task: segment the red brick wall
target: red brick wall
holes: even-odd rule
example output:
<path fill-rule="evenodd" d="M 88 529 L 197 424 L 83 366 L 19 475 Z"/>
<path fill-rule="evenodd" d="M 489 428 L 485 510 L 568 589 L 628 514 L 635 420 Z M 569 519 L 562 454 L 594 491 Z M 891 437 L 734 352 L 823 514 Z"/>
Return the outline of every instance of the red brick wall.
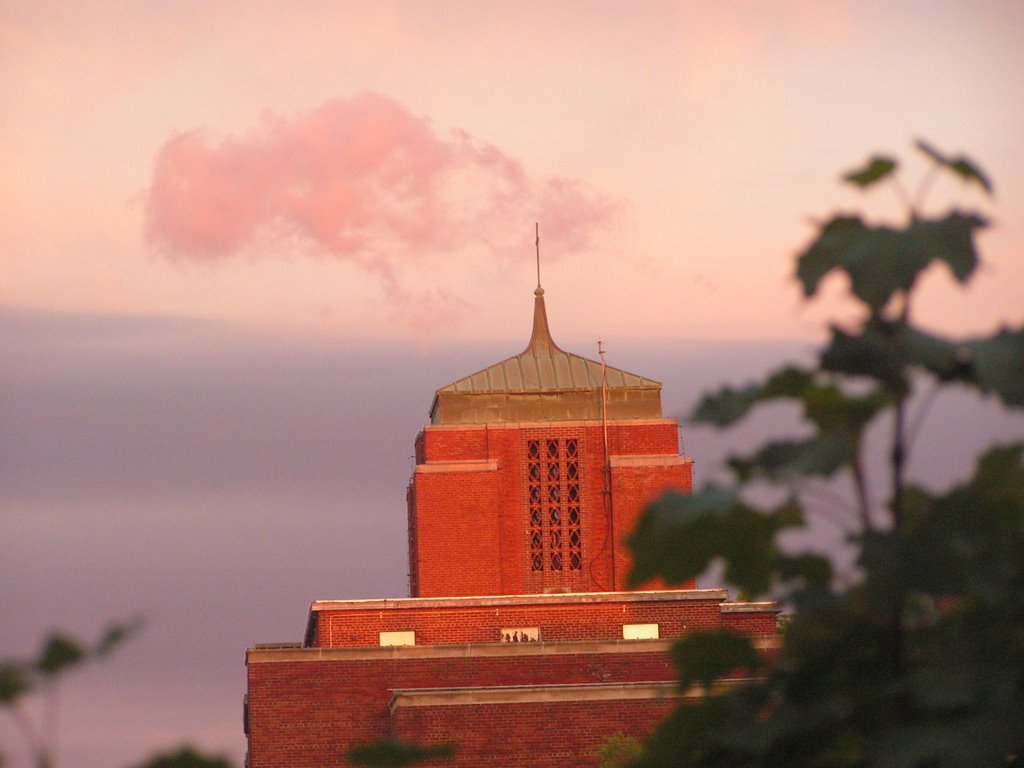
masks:
<path fill-rule="evenodd" d="M 426 744 L 457 743 L 455 758 L 452 762 L 431 762 L 424 765 L 450 766 L 470 768 L 497 765 L 508 768 L 591 768 L 596 764 L 595 753 L 608 737 L 618 732 L 642 739 L 668 714 L 675 700 L 638 700 L 518 703 L 514 705 L 492 704 L 398 708 L 392 717 L 392 732 L 395 737 Z M 500 754 L 500 763 L 494 760 Z"/>
<path fill-rule="evenodd" d="M 410 499 L 410 594 L 422 597 L 468 595 L 526 594 L 559 591 L 611 591 L 624 588 L 630 561 L 623 542 L 645 504 L 666 488 L 688 491 L 692 485 L 690 463 L 659 464 L 657 460 L 678 457 L 677 422 L 671 419 L 608 423 L 608 443 L 610 456 L 655 456 L 654 465 L 612 469 L 612 527 L 605 504 L 603 427 L 600 422 L 557 422 L 521 425 L 427 426 L 417 439 L 417 470 Z M 534 572 L 530 566 L 526 446 L 527 439 L 579 439 L 580 453 L 583 569 Z M 497 469 L 466 472 L 450 463 L 492 461 Z"/>
<path fill-rule="evenodd" d="M 632 559 L 626 541 L 636 524 L 646 504 L 669 489 L 689 491 L 692 487 L 692 463 L 681 465 L 632 467 L 612 467 L 613 504 L 616 548 L 615 553 L 615 590 L 626 590 Z M 661 581 L 641 585 L 643 589 L 655 589 L 666 588 Z M 692 581 L 682 586 L 686 588 L 696 588 L 696 582 Z"/>
<path fill-rule="evenodd" d="M 488 447 L 489 431 L 485 426 L 468 425 L 455 429 L 440 429 L 429 427 L 422 432 L 424 449 L 423 460 L 432 462 L 480 460 L 488 458 Z"/>
<path fill-rule="evenodd" d="M 483 471 L 418 474 L 415 481 L 415 546 L 410 547 L 412 570 L 416 575 L 416 586 L 420 595 L 442 596 L 502 594 L 501 574 L 495 566 L 496 553 L 500 552 L 501 477 L 496 471 Z M 436 553 L 434 557 L 425 557 L 423 553 Z"/>
<path fill-rule="evenodd" d="M 393 689 L 484 686 L 661 681 L 672 680 L 674 673 L 668 654 L 663 650 L 647 653 L 611 653 L 535 655 L 518 653 L 511 647 L 509 655 L 418 658 L 380 652 L 377 657 L 348 660 L 304 660 L 317 651 L 276 652 L 279 657 L 295 656 L 296 661 L 261 662 L 267 653 L 251 652 L 247 661 L 248 685 L 249 755 L 251 768 L 308 768 L 311 764 L 330 768 L 348 765 L 343 754 L 356 743 L 387 737 L 391 730 L 389 706 Z M 493 761 L 477 765 L 494 765 Z"/>
<path fill-rule="evenodd" d="M 658 601 L 619 601 L 603 598 L 598 602 L 542 605 L 460 606 L 419 608 L 356 608 L 317 611 L 317 644 L 322 647 L 378 646 L 380 631 L 416 631 L 416 645 L 432 645 L 499 642 L 501 628 L 539 627 L 542 641 L 621 640 L 623 624 L 658 624 L 661 639 L 673 638 L 692 631 L 718 629 L 726 616 L 720 612 L 721 595 L 705 599 Z M 746 631 L 744 626 L 736 626 L 737 631 Z M 767 617 L 774 624 L 774 612 Z M 759 614 L 737 614 L 745 617 Z"/>
<path fill-rule="evenodd" d="M 728 613 L 722 613 L 722 627 L 738 633 L 750 635 L 777 635 L 777 613 L 773 611 Z"/>

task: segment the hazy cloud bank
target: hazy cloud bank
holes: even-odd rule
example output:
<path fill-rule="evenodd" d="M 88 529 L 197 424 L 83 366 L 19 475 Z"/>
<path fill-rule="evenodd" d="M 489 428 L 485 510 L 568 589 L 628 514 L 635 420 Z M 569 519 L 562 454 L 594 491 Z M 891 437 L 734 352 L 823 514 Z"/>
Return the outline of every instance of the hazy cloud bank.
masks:
<path fill-rule="evenodd" d="M 389 295 L 400 296 L 402 264 L 435 261 L 472 245 L 475 256 L 523 257 L 524 232 L 536 220 L 543 221 L 543 238 L 555 254 L 577 253 L 591 247 L 621 213 L 623 203 L 573 178 L 530 176 L 517 159 L 459 129 L 439 133 L 427 117 L 414 114 L 404 105 L 384 95 L 365 93 L 349 99 L 336 99 L 293 119 L 270 115 L 249 136 L 216 138 L 200 128 L 171 136 L 159 151 L 146 200 L 147 239 L 170 257 L 210 262 L 244 252 L 263 256 L 276 249 L 347 260 L 381 277 Z"/>

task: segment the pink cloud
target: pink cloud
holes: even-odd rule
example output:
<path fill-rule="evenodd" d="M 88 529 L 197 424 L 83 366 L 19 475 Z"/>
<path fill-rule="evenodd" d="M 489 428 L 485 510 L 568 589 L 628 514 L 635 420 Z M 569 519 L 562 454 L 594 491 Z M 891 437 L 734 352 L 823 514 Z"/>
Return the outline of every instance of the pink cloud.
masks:
<path fill-rule="evenodd" d="M 297 238 L 304 251 L 350 260 L 384 277 L 391 294 L 398 295 L 396 273 L 404 262 L 436 259 L 470 247 L 477 256 L 523 257 L 524 234 L 539 220 L 547 252 L 553 257 L 588 250 L 621 213 L 622 203 L 576 180 L 557 177 L 535 178 L 527 174 L 518 160 L 458 129 L 441 135 L 430 122 L 389 97 L 367 93 L 348 99 L 336 99 L 292 120 L 270 116 L 250 137 L 215 140 L 199 129 L 174 135 L 160 149 L 146 200 L 147 235 L 151 243 L 172 257 L 210 261 L 227 258 L 240 252 L 271 253 Z"/>

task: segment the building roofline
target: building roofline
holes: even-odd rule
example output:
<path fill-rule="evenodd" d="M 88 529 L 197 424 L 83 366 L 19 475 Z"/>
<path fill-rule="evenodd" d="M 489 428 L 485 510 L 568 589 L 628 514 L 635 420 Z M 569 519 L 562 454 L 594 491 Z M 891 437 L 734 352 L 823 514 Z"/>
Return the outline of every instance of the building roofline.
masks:
<path fill-rule="evenodd" d="M 685 601 L 711 600 L 723 602 L 729 597 L 725 589 L 690 589 L 686 590 L 658 590 L 627 592 L 584 592 L 504 595 L 494 596 L 469 596 L 340 600 L 318 600 L 311 602 L 310 612 L 377 609 L 382 610 L 393 610 L 423 608 L 494 607 L 521 605 L 532 605 L 635 602 Z"/>
<path fill-rule="evenodd" d="M 554 423 L 550 420 L 487 422 L 445 424 L 427 423 L 422 426 L 421 431 L 450 431 L 519 429 L 540 428 L 549 428 Z M 656 417 L 658 418 L 618 419 L 608 418 L 607 423 L 611 426 L 638 426 L 668 424 L 678 424 L 678 418 L 674 417 Z M 561 428 L 602 426 L 604 422 L 600 419 L 559 420 L 556 424 Z"/>

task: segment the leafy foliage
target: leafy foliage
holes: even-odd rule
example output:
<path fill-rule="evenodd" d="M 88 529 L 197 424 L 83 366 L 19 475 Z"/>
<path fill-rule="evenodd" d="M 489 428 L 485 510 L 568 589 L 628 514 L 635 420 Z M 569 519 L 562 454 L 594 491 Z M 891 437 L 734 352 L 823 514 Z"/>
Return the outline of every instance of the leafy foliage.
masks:
<path fill-rule="evenodd" d="M 973 161 L 962 155 L 951 158 L 940 152 L 927 142 L 919 139 L 914 143 L 916 148 L 939 166 L 946 168 L 962 178 L 966 182 L 974 182 L 983 188 L 987 193 L 992 194 L 994 190 L 992 184 L 988 178 Z"/>
<path fill-rule="evenodd" d="M 826 560 L 807 555 L 793 556 L 784 554 L 774 542 L 778 531 L 802 525 L 802 512 L 794 504 L 786 504 L 765 514 L 742 501 L 734 489 L 710 486 L 693 495 L 667 494 L 649 506 L 629 540 L 634 552 L 634 564 L 629 583 L 635 587 L 658 575 L 670 584 L 682 584 L 706 570 L 715 558 L 723 558 L 726 566 L 725 578 L 752 594 L 765 593 L 774 581 L 798 577 L 819 581 L 827 579 L 832 572 Z"/>
<path fill-rule="evenodd" d="M 433 746 L 425 746 L 394 739 L 383 739 L 351 749 L 347 755 L 348 760 L 355 764 L 372 768 L 401 768 L 431 760 L 451 760 L 455 753 L 455 744 L 445 744 Z"/>
<path fill-rule="evenodd" d="M 860 169 L 849 172 L 843 176 L 844 180 L 857 186 L 866 188 L 891 175 L 896 169 L 898 164 L 896 160 L 887 156 L 876 155 L 870 159 L 867 165 Z"/>
<path fill-rule="evenodd" d="M 137 619 L 130 623 L 113 625 L 106 630 L 95 645 L 89 646 L 62 632 L 53 632 L 44 642 L 37 656 L 30 660 L 9 659 L 0 661 L 0 707 L 4 708 L 21 734 L 37 765 L 41 768 L 52 768 L 56 734 L 53 719 L 59 683 L 64 674 L 90 660 L 104 658 L 142 626 Z M 35 692 L 48 699 L 51 705 L 45 710 L 48 720 L 37 724 L 23 708 L 25 698 Z"/>
<path fill-rule="evenodd" d="M 596 752 L 595 757 L 597 759 L 596 768 L 624 768 L 632 761 L 640 757 L 642 753 L 642 748 L 639 742 L 635 737 L 626 735 L 621 732 L 616 732 L 607 738 Z"/>
<path fill-rule="evenodd" d="M 900 191 L 909 208 L 903 226 L 869 226 L 857 215 L 839 214 L 824 222 L 797 262 L 796 274 L 807 297 L 815 296 L 825 275 L 842 272 L 866 313 L 856 328 L 835 327 L 815 369 L 786 368 L 758 383 L 705 396 L 691 419 L 721 427 L 736 423 L 763 403 L 781 400 L 799 404 L 813 435 L 804 439 L 771 442 L 749 455 L 731 458 L 736 487 L 709 486 L 691 496 L 667 495 L 647 508 L 630 541 L 635 554 L 634 585 L 656 576 L 677 584 L 699 575 L 713 560 L 723 562 L 726 579 L 750 595 L 777 595 L 792 608 L 779 657 L 760 669 L 758 680 L 733 685 L 728 692 L 679 706 L 651 737 L 635 766 L 776 766 L 937 768 L 1010 764 L 1024 758 L 1024 445 L 992 448 L 982 456 L 972 479 L 942 495 L 914 485 L 903 476 L 911 441 L 907 425 L 924 414 L 910 412 L 915 388 L 965 384 L 1012 407 L 1024 407 L 1024 328 L 1004 328 L 985 338 L 950 339 L 912 325 L 910 309 L 915 286 L 921 273 L 939 262 L 961 283 L 967 283 L 980 263 L 974 240 L 987 221 L 978 213 L 955 210 L 929 219 Z M 861 580 L 844 588 L 833 583 L 828 563 L 812 555 L 787 554 L 778 544 L 778 534 L 804 525 L 803 493 L 816 476 L 851 482 Z M 733 670 L 757 670 L 761 662 L 745 638 L 718 633 L 683 637 L 674 650 L 681 686 L 708 685 Z M 863 435 L 869 424 L 891 425 L 886 498 L 878 503 L 867 493 Z M 946 171 L 990 194 L 993 185 L 977 165 L 963 156 L 949 157 L 921 140 L 914 145 L 933 164 L 929 176 Z M 895 159 L 877 155 L 842 179 L 864 189 L 897 180 Z M 742 484 L 755 479 L 785 484 L 790 499 L 780 508 L 761 510 L 744 499 Z"/>
<path fill-rule="evenodd" d="M 224 757 L 203 755 L 192 747 L 185 745 L 172 751 L 159 754 L 140 765 L 136 768 L 233 768 L 232 763 Z"/>
<path fill-rule="evenodd" d="M 978 215 L 954 211 L 939 219 L 914 219 L 904 228 L 870 227 L 859 216 L 837 215 L 822 226 L 820 234 L 798 258 L 797 275 L 807 297 L 814 295 L 824 277 L 836 269 L 849 275 L 853 294 L 875 311 L 883 306 L 898 292 L 906 293 L 912 289 L 918 276 L 936 260 L 945 263 L 959 282 L 965 283 L 977 267 L 978 257 L 973 244 L 975 231 L 987 226 L 987 221 Z"/>
<path fill-rule="evenodd" d="M 55 633 L 49 637 L 35 666 L 38 673 L 44 676 L 50 676 L 55 675 L 81 662 L 86 656 L 88 652 L 85 647 L 65 634 Z"/>

